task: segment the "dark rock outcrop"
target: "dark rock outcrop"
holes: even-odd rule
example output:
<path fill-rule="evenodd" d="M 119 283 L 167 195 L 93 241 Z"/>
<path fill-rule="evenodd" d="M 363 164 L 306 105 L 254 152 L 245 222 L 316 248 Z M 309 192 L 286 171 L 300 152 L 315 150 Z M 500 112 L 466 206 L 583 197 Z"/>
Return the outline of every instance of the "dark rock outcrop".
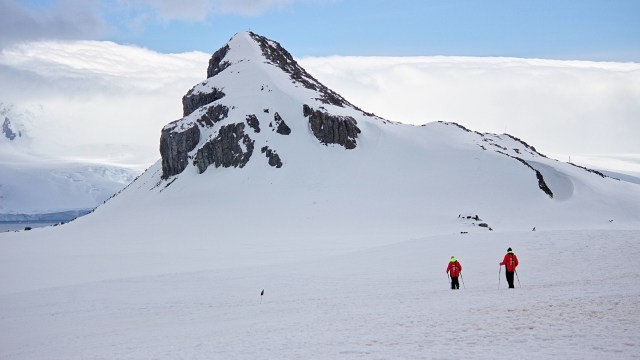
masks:
<path fill-rule="evenodd" d="M 303 115 L 309 118 L 309 124 L 314 135 L 323 145 L 332 144 L 338 144 L 343 146 L 347 149 L 354 149 L 357 145 L 357 139 L 358 135 L 362 131 L 357 127 L 357 123 L 354 118 L 347 116 L 342 116 L 332 115 L 328 113 L 313 109 L 305 104 L 303 107 Z"/>
<path fill-rule="evenodd" d="M 532 170 L 536 173 L 536 177 L 538 181 L 539 188 L 544 192 L 551 198 L 555 197 L 554 196 L 553 193 L 546 183 L 542 174 L 542 173 L 529 164 L 528 162 L 521 158 L 509 155 L 500 151 L 497 151 L 497 152 L 517 160 Z"/>
<path fill-rule="evenodd" d="M 12 128 L 11 125 L 11 121 L 6 116 L 3 124 L 2 127 L 2 132 L 7 139 L 9 140 L 13 140 L 20 135 L 15 133 Z"/>
<path fill-rule="evenodd" d="M 611 178 L 618 181 L 621 179 L 614 178 L 606 175 L 599 171 L 584 167 L 584 166 L 577 165 L 571 162 L 567 163 L 573 166 L 580 168 L 586 171 L 597 175 L 603 178 Z"/>
<path fill-rule="evenodd" d="M 289 135 L 292 131 L 279 114 L 277 111 L 274 115 L 274 121 L 275 125 L 270 124 L 270 127 L 275 127 L 276 132 L 282 135 Z"/>
<path fill-rule="evenodd" d="M 207 72 L 207 78 L 211 78 L 224 70 L 231 65 L 228 61 L 223 61 L 225 57 L 230 49 L 228 44 L 223 47 L 217 50 L 212 56 L 209 61 Z"/>
<path fill-rule="evenodd" d="M 330 104 L 342 107 L 347 106 L 362 111 L 341 96 L 322 84 L 301 67 L 293 58 L 290 53 L 277 42 L 251 32 L 249 34 L 252 38 L 260 47 L 264 56 L 267 60 L 287 73 L 293 81 L 300 84 L 308 89 L 314 90 L 319 92 L 321 97 L 317 99 L 326 104 Z"/>
<path fill-rule="evenodd" d="M 267 146 L 265 146 L 261 148 L 261 152 L 266 155 L 267 159 L 268 157 L 268 162 L 270 166 L 278 168 L 281 168 L 283 164 L 278 154 Z"/>
<path fill-rule="evenodd" d="M 199 172 L 203 173 L 209 165 L 214 165 L 217 167 L 244 167 L 249 160 L 253 152 L 254 146 L 254 141 L 244 131 L 244 123 L 226 125 L 221 127 L 216 137 L 206 142 L 197 152 L 195 156 L 194 163 L 198 168 Z"/>
<path fill-rule="evenodd" d="M 465 131 L 465 132 L 474 133 L 478 135 L 482 136 L 484 135 L 479 132 L 470 130 L 462 125 L 455 122 L 438 121 L 438 122 L 446 125 L 450 125 L 455 126 Z M 428 124 L 425 124 L 421 126 L 425 126 Z"/>
<path fill-rule="evenodd" d="M 534 154 L 536 154 L 542 157 L 547 158 L 547 156 L 539 152 L 532 146 L 520 139 L 516 137 L 509 134 L 503 134 L 506 136 L 519 143 Z"/>
<path fill-rule="evenodd" d="M 246 120 L 247 124 L 257 133 L 260 133 L 259 121 L 255 114 L 251 114 L 249 115 L 247 115 Z"/>
<path fill-rule="evenodd" d="M 194 149 L 198 143 L 200 138 L 200 131 L 198 125 L 194 123 L 191 127 L 179 132 L 175 131 L 176 125 L 176 121 L 162 129 L 160 144 L 160 151 L 162 159 L 162 178 L 166 179 L 171 176 L 179 174 L 185 169 L 188 164 L 188 153 Z"/>
<path fill-rule="evenodd" d="M 537 181 L 538 179 L 539 188 L 543 191 L 551 198 L 553 198 L 553 193 L 546 183 L 543 176 L 538 170 L 534 169 L 536 173 Z"/>
<path fill-rule="evenodd" d="M 211 103 L 224 97 L 226 95 L 220 89 L 214 88 L 211 92 L 207 93 L 195 92 L 195 87 L 188 91 L 186 95 L 184 95 L 182 99 L 183 107 L 183 116 L 187 116 L 200 107 Z"/>
<path fill-rule="evenodd" d="M 212 127 L 214 124 L 227 118 L 229 109 L 228 107 L 221 104 L 217 104 L 213 106 L 210 106 L 207 110 L 197 121 L 201 126 L 206 127 Z"/>

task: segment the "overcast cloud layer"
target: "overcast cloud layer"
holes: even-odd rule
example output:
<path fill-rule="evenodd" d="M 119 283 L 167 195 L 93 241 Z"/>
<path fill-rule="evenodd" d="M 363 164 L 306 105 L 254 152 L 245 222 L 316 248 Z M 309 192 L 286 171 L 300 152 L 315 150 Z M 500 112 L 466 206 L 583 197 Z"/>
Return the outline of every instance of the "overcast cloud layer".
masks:
<path fill-rule="evenodd" d="M 500 58 L 445 57 L 327 57 L 300 59 L 302 66 L 324 83 L 364 109 L 391 120 L 415 124 L 441 120 L 457 122 L 473 130 L 513 134 L 549 155 L 561 157 L 572 155 L 572 161 L 588 154 L 600 154 L 598 159 L 615 154 L 618 170 L 622 167 L 640 172 L 640 121 L 640 64 L 560 61 Z M 204 80 L 209 54 L 191 53 L 167 55 L 135 47 L 95 41 L 69 41 L 65 42 L 40 42 L 11 47 L 0 52 L 0 77 L 4 80 L 0 90 L 0 102 L 15 104 L 17 109 L 42 109 L 32 125 L 30 133 L 38 147 L 62 155 L 112 158 L 147 165 L 159 157 L 158 144 L 161 127 L 181 116 L 181 98 L 193 85 Z"/>

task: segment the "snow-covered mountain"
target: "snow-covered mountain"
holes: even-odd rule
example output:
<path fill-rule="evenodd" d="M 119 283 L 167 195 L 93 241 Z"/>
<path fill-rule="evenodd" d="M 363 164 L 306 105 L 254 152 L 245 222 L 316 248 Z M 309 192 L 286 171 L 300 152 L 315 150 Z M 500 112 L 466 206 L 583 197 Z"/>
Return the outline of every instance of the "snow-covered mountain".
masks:
<path fill-rule="evenodd" d="M 452 123 L 435 122 L 422 126 L 399 124 L 365 112 L 314 79 L 278 43 L 248 31 L 236 35 L 211 57 L 205 80 L 191 89 L 183 98 L 184 117 L 165 126 L 160 134 L 161 159 L 122 192 L 93 213 L 54 232 L 68 238 L 92 238 L 97 249 L 114 247 L 114 241 L 131 244 L 132 239 L 144 238 L 145 245 L 167 250 L 157 255 L 173 257 L 177 253 L 200 258 L 187 264 L 188 269 L 197 270 L 215 265 L 245 263 L 242 249 L 265 253 L 260 262 L 278 262 L 285 248 L 302 246 L 315 253 L 322 249 L 331 253 L 361 246 L 394 242 L 398 237 L 411 238 L 437 233 L 466 233 L 478 231 L 498 231 L 588 228 L 636 228 L 640 226 L 640 186 L 604 176 L 597 172 L 545 157 L 525 142 L 508 135 L 481 134 Z M 109 271 L 126 274 L 131 270 L 124 266 Z M 167 270 L 162 266 L 144 271 Z"/>
<path fill-rule="evenodd" d="M 344 221 L 348 224 L 361 217 L 407 226 L 409 219 L 421 219 L 410 224 L 424 230 L 431 223 L 442 224 L 454 215 L 467 212 L 481 214 L 490 222 L 506 227 L 577 223 L 595 226 L 612 219 L 637 224 L 636 213 L 620 209 L 637 209 L 637 198 L 627 198 L 627 193 L 637 194 L 637 188 L 625 185 L 598 172 L 549 159 L 521 140 L 508 135 L 479 134 L 452 123 L 433 123 L 418 127 L 391 122 L 361 110 L 311 77 L 279 44 L 253 33 L 240 33 L 214 54 L 210 62 L 206 80 L 193 88 L 183 98 L 184 117 L 165 126 L 161 136 L 162 170 L 160 189 L 173 184 L 186 187 L 196 174 L 204 173 L 218 182 L 227 177 L 225 168 L 240 168 L 236 176 L 277 177 L 289 182 L 286 187 L 289 191 L 302 190 L 313 204 L 324 203 L 339 223 Z M 259 187 L 260 179 L 249 184 Z M 604 199 L 617 199 L 613 205 Z"/>
<path fill-rule="evenodd" d="M 160 133 L 161 159 L 116 196 L 90 214 L 60 227 L 0 235 L 0 301 L 17 315 L 45 308 L 55 313 L 74 314 L 61 322 L 72 324 L 76 315 L 106 322 L 106 330 L 96 328 L 82 342 L 64 341 L 77 335 L 73 330 L 54 335 L 70 350 L 59 350 L 56 355 L 79 354 L 83 357 L 119 356 L 150 357 L 255 357 L 250 348 L 267 348 L 267 358 L 311 358 L 320 350 L 322 358 L 359 356 L 341 351 L 365 350 L 367 339 L 380 331 L 389 342 L 398 341 L 392 334 L 405 334 L 412 344 L 432 337 L 445 341 L 433 343 L 431 355 L 442 354 L 450 343 L 438 332 L 423 332 L 431 305 L 440 313 L 484 314 L 469 323 L 477 332 L 492 315 L 495 319 L 512 300 L 480 292 L 495 280 L 495 265 L 507 245 L 529 251 L 523 258 L 537 287 L 516 300 L 535 308 L 536 319 L 547 312 L 546 299 L 552 297 L 572 304 L 572 295 L 586 289 L 592 297 L 595 286 L 581 278 L 591 261 L 603 254 L 610 256 L 628 245 L 640 228 L 640 186 L 544 156 L 526 142 L 511 136 L 478 133 L 453 123 L 436 122 L 421 126 L 399 124 L 365 112 L 314 79 L 276 42 L 250 32 L 239 33 L 211 57 L 206 79 L 183 96 L 184 117 L 167 124 Z M 474 299 L 453 300 L 429 287 L 445 282 L 444 263 L 453 254 L 466 263 Z M 5 344 L 16 358 L 45 358 L 50 346 L 34 346 L 17 334 Z M 279 304 L 262 315 L 252 291 L 270 285 L 279 294 Z M 389 353 L 374 339 L 375 356 L 417 358 L 423 349 L 402 345 Z M 568 295 L 547 287 L 564 271 L 583 287 Z M 576 246 L 580 271 L 572 272 L 566 262 L 560 270 L 553 269 L 556 251 L 566 254 Z M 190 324 L 188 338 L 179 338 L 183 348 L 168 348 L 174 327 L 182 320 Z M 122 313 L 144 318 L 125 339 L 120 335 Z M 63 299 L 71 293 L 78 294 L 80 310 L 70 310 L 77 303 L 61 301 L 67 305 L 41 305 L 41 298 Z M 0 312 L 8 320 L 1 330 L 12 331 L 31 320 Z M 535 335 L 565 326 L 552 320 L 528 338 L 538 345 Z M 460 330 L 445 315 L 434 322 L 454 332 Z M 286 338 L 293 339 L 292 354 L 278 345 Z M 360 333 L 374 319 L 381 321 L 374 332 Z M 309 332 L 306 327 L 319 320 L 323 330 Z M 152 313 L 163 315 L 161 322 L 148 321 Z M 321 322 L 328 308 L 334 310 L 327 323 Z M 615 334 L 624 334 L 631 328 L 623 323 Z M 297 335 L 325 340 L 312 344 Z M 270 329 L 260 336 L 249 329 Z M 349 346 L 340 341 L 352 338 L 357 344 Z M 50 328 L 66 327 L 53 319 Z M 623 287 L 606 287 L 619 295 Z"/>
<path fill-rule="evenodd" d="M 66 221 L 75 214 L 84 214 L 102 203 L 129 183 L 138 174 L 137 170 L 119 166 L 62 158 L 54 154 L 47 153 L 47 143 L 56 139 L 45 139 L 32 135 L 37 126 L 38 110 L 15 109 L 11 104 L 0 103 L 0 119 L 3 125 L 0 141 L 0 222 L 33 221 L 43 221 L 47 222 Z"/>

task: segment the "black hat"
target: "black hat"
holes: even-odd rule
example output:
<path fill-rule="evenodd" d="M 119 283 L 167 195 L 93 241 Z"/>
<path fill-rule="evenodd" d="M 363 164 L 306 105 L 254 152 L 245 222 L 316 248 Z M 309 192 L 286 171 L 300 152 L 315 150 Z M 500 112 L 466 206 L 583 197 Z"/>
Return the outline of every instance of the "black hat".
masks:
<path fill-rule="evenodd" d="M 507 250 L 509 252 L 513 251 L 511 250 L 513 249 L 509 247 Z"/>

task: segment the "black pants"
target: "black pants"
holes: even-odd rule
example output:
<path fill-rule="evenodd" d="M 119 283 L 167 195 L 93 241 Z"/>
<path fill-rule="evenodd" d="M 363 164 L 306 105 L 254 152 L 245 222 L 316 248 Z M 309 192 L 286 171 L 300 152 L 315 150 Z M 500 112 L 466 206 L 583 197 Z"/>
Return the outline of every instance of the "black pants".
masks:
<path fill-rule="evenodd" d="M 506 279 L 509 286 L 509 288 L 515 288 L 514 283 L 514 272 L 512 272 L 506 271 Z"/>
<path fill-rule="evenodd" d="M 451 280 L 451 289 L 459 289 L 459 286 L 458 277 L 453 277 L 452 275 Z"/>

